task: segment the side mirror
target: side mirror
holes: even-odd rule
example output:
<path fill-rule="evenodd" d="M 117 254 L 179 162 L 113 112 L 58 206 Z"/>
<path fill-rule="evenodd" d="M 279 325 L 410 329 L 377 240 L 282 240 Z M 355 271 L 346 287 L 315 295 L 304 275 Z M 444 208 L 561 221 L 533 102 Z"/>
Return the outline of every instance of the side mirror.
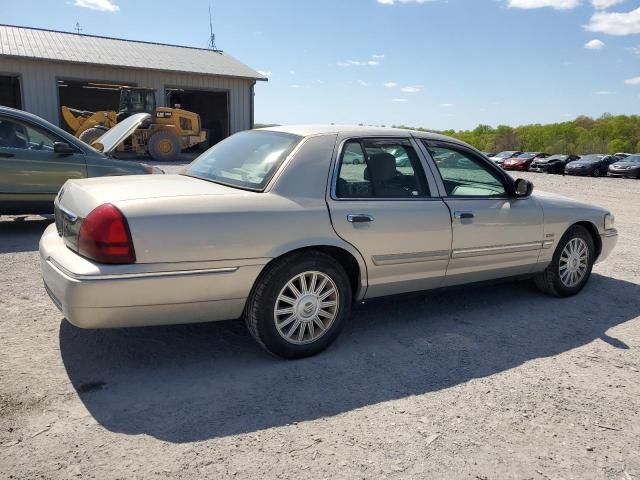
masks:
<path fill-rule="evenodd" d="M 527 197 L 531 195 L 534 187 L 533 183 L 524 179 L 520 178 L 515 181 L 515 197 Z"/>
<path fill-rule="evenodd" d="M 64 142 L 55 142 L 54 145 L 54 152 L 60 154 L 68 154 L 75 153 L 76 149 L 69 145 L 68 143 Z"/>

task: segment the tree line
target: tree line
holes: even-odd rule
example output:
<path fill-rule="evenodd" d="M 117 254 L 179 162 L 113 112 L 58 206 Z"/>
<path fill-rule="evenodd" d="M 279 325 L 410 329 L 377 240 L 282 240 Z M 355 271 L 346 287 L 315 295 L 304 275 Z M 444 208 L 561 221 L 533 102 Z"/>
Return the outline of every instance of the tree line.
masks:
<path fill-rule="evenodd" d="M 640 115 L 613 115 L 606 113 L 596 119 L 586 116 L 579 116 L 575 120 L 560 123 L 523 125 L 516 127 L 501 125 L 494 128 L 488 125 L 478 125 L 474 130 L 447 130 L 438 132 L 464 141 L 485 152 L 498 152 L 508 150 L 533 151 L 543 151 L 556 154 L 618 153 L 616 152 L 640 153 Z M 399 125 L 398 128 L 411 128 Z M 425 131 L 429 129 L 416 128 Z"/>

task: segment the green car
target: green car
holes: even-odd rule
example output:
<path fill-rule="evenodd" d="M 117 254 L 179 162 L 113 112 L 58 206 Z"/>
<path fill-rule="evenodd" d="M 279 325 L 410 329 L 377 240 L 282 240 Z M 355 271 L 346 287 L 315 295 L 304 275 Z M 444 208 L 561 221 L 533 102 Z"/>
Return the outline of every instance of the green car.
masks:
<path fill-rule="evenodd" d="M 149 118 L 149 114 L 137 114 L 128 118 L 107 132 L 97 141 L 102 148 L 102 153 L 66 132 L 41 118 L 26 112 L 6 107 L 0 107 L 0 215 L 41 214 L 52 213 L 54 197 L 68 179 L 75 179 L 106 176 L 141 174 L 159 174 L 164 173 L 161 169 L 141 163 L 114 159 L 111 154 L 140 124 Z"/>

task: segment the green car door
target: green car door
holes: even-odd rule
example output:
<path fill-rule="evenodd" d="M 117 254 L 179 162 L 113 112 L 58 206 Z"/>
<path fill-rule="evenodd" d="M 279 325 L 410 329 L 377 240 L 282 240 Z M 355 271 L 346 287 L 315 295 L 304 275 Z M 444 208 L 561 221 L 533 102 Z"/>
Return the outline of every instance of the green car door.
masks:
<path fill-rule="evenodd" d="M 84 153 L 79 149 L 65 142 L 64 154 L 56 152 L 56 143 L 65 141 L 36 125 L 0 115 L 0 203 L 8 211 L 0 214 L 16 210 L 35 211 L 45 204 L 51 205 L 57 193 L 67 179 L 87 178 L 87 168 Z"/>

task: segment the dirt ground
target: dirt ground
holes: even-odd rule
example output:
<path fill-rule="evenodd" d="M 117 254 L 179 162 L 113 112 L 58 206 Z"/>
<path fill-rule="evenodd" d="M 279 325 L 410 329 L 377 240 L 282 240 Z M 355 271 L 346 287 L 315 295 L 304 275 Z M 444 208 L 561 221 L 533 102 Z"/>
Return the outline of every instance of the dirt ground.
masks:
<path fill-rule="evenodd" d="M 584 292 L 571 299 L 554 299 L 538 293 L 529 282 L 478 286 L 375 301 L 357 307 L 345 332 L 329 350 L 314 358 L 288 363 L 262 353 L 240 322 L 119 330 L 90 331 L 77 329 L 63 319 L 43 290 L 36 244 L 49 219 L 0 220 L 0 478 L 31 479 L 241 478 L 322 479 L 382 478 L 561 479 L 640 479 L 640 181 L 525 174 L 538 188 L 606 206 L 616 214 L 621 239 L 611 259 L 597 266 Z"/>

